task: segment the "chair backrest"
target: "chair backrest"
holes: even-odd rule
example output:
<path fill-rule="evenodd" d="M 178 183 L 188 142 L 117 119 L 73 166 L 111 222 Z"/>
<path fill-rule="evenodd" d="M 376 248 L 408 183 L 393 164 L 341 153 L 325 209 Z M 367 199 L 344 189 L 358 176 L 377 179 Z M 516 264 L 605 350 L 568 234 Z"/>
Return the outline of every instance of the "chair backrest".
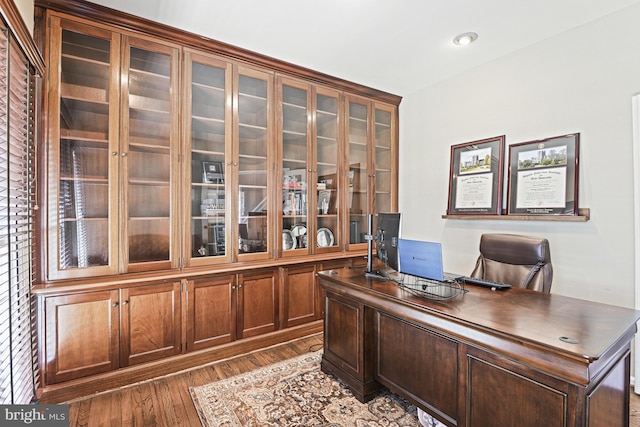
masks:
<path fill-rule="evenodd" d="M 480 255 L 473 271 L 471 277 L 502 283 L 507 283 L 513 286 L 548 293 L 550 292 L 553 276 L 553 269 L 551 264 L 549 243 L 547 239 L 535 237 L 510 234 L 482 234 L 480 242 Z"/>

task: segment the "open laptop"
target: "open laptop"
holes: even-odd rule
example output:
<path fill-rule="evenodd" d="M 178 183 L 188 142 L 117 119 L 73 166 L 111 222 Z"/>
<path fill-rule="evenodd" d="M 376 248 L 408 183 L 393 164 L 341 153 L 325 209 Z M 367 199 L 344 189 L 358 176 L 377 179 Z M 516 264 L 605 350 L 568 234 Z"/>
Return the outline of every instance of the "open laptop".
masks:
<path fill-rule="evenodd" d="M 399 272 L 402 273 L 424 278 L 444 282 L 450 282 L 462 277 L 462 275 L 449 273 L 445 273 L 443 269 L 442 248 L 440 243 L 410 240 L 406 239 L 398 239 Z"/>

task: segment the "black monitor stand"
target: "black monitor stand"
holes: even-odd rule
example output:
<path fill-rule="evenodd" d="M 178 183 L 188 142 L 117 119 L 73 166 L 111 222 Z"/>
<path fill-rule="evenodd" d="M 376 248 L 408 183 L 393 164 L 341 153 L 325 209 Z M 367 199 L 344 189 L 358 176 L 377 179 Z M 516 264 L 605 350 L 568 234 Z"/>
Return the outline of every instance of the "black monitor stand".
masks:
<path fill-rule="evenodd" d="M 364 274 L 366 277 L 371 278 L 386 279 L 386 277 L 379 272 L 373 270 L 373 243 L 376 239 L 376 237 L 373 233 L 373 214 L 368 214 L 367 234 L 365 235 L 365 239 L 367 242 L 367 265 Z"/>

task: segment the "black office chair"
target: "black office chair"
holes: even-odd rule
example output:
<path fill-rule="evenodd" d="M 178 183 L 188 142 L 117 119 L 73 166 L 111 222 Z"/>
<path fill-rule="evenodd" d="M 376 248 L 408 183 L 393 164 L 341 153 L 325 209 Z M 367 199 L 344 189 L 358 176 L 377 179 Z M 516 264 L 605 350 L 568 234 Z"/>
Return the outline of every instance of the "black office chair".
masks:
<path fill-rule="evenodd" d="M 553 270 L 550 255 L 549 243 L 547 239 L 542 238 L 510 234 L 482 234 L 480 242 L 480 255 L 471 276 L 472 277 L 499 283 L 505 283 L 517 287 L 548 293 L 550 292 L 553 276 Z"/>

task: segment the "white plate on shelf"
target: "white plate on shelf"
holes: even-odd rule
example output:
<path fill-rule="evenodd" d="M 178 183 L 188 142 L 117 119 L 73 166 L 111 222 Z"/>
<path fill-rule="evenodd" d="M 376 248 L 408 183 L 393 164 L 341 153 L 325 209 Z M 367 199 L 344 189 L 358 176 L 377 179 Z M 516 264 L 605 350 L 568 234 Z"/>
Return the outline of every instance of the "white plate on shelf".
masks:
<path fill-rule="evenodd" d="M 320 228 L 317 233 L 317 247 L 328 247 L 334 245 L 334 236 L 331 230 L 327 228 Z"/>
<path fill-rule="evenodd" d="M 288 250 L 295 249 L 296 247 L 296 238 L 295 238 L 290 230 L 283 230 L 282 233 L 282 244 L 283 250 Z"/>

